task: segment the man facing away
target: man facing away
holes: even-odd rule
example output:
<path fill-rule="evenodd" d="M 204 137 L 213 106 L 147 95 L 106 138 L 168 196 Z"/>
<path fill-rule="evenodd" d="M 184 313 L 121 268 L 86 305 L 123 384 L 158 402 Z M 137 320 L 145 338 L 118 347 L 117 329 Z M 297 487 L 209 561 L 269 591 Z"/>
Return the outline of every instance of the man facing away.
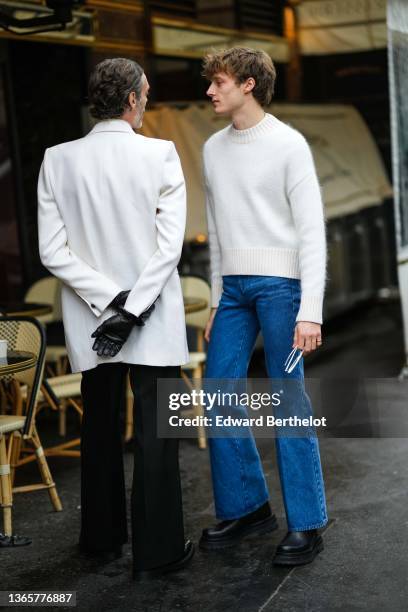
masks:
<path fill-rule="evenodd" d="M 63 281 L 62 297 L 63 319 L 69 358 L 73 372 L 82 371 L 83 414 L 81 444 L 81 518 L 80 551 L 105 558 L 121 555 L 121 547 L 127 540 L 126 500 L 119 414 L 129 374 L 135 400 L 134 415 L 134 466 L 131 508 L 134 579 L 154 576 L 182 568 L 191 558 L 195 549 L 184 537 L 177 440 L 157 439 L 157 378 L 179 378 L 180 365 L 188 361 L 183 300 L 177 269 L 183 242 L 186 217 L 185 183 L 178 155 L 172 142 L 144 137 L 132 131 L 141 126 L 150 86 L 143 70 L 135 61 L 117 58 L 104 60 L 94 68 L 89 84 L 90 113 L 99 121 L 86 137 L 47 149 L 39 176 L 38 193 L 39 249 L 42 263 L 54 275 Z"/>
<path fill-rule="evenodd" d="M 303 365 L 301 360 L 291 373 L 285 373 L 285 359 L 296 346 L 307 354 L 322 344 L 321 330 L 326 261 L 325 223 L 320 190 L 310 149 L 304 137 L 297 131 L 262 109 L 272 101 L 276 74 L 272 59 L 262 51 L 236 47 L 207 55 L 204 62 L 204 75 L 211 83 L 207 93 L 211 100 L 216 114 L 231 117 L 232 124 L 210 137 L 204 145 L 203 156 L 211 266 L 212 310 L 205 337 L 209 343 L 206 372 L 206 379 L 245 379 L 251 354 L 259 331 L 263 334 L 267 371 L 270 379 L 293 382 L 303 417 L 312 414 L 310 401 L 304 390 Z M 213 437 L 209 441 L 216 514 L 221 523 L 203 531 L 199 546 L 207 551 L 230 546 L 249 534 L 270 532 L 278 526 L 270 508 L 266 484 L 258 452 L 252 435 L 243 438 Z M 317 436 L 277 436 L 275 440 L 280 479 L 289 532 L 278 547 L 274 559 L 275 564 L 298 565 L 311 562 L 324 545 L 317 529 L 327 524 L 325 496 Z"/>

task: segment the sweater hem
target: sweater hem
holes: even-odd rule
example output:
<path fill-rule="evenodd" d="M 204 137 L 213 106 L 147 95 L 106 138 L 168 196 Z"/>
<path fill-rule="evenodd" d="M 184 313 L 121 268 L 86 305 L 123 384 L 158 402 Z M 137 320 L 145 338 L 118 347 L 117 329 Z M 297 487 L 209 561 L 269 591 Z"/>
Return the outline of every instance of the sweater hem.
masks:
<path fill-rule="evenodd" d="M 297 249 L 288 249 L 269 247 L 255 247 L 244 249 L 240 248 L 222 249 L 222 275 L 235 275 L 233 274 L 248 275 L 281 276 L 291 278 L 300 279 L 299 255 Z"/>

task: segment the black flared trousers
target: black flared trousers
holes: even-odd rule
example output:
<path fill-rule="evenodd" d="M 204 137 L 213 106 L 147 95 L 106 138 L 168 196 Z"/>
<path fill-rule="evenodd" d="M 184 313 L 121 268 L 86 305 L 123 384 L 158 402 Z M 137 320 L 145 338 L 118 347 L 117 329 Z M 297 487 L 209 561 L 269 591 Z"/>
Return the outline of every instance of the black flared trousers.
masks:
<path fill-rule="evenodd" d="M 83 372 L 81 388 L 84 408 L 81 437 L 81 525 L 80 544 L 82 549 L 90 551 L 112 551 L 128 540 L 122 436 L 120 421 L 120 408 L 124 405 L 126 389 L 126 376 L 129 371 L 134 399 L 134 465 L 131 503 L 132 544 L 134 569 L 148 569 L 169 563 L 182 557 L 184 550 L 184 533 L 177 439 L 161 439 L 157 437 L 157 414 L 160 409 L 167 410 L 166 406 L 157 406 L 157 378 L 180 378 L 180 366 L 158 367 L 119 363 L 103 364 Z"/>

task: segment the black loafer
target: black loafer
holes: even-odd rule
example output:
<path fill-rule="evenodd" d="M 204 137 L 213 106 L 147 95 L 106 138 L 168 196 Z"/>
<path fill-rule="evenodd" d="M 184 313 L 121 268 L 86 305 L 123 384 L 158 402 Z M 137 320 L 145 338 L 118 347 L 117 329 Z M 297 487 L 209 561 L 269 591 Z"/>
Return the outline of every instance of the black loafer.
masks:
<path fill-rule="evenodd" d="M 133 570 L 133 579 L 137 581 L 150 580 L 158 578 L 168 573 L 180 570 L 187 566 L 194 554 L 195 550 L 193 543 L 189 540 L 185 544 L 184 554 L 180 559 L 165 565 L 145 570 Z"/>
<path fill-rule="evenodd" d="M 316 529 L 312 529 L 314 530 L 289 532 L 278 546 L 273 560 L 273 564 L 278 565 L 303 565 L 312 562 L 318 553 L 324 549 L 322 537 L 318 533 Z"/>
<path fill-rule="evenodd" d="M 233 546 L 243 538 L 252 534 L 260 535 L 268 533 L 278 528 L 276 516 L 272 514 L 268 501 L 259 508 L 253 512 L 237 519 L 223 521 L 211 528 L 204 529 L 199 542 L 199 547 L 204 550 L 218 550 Z"/>

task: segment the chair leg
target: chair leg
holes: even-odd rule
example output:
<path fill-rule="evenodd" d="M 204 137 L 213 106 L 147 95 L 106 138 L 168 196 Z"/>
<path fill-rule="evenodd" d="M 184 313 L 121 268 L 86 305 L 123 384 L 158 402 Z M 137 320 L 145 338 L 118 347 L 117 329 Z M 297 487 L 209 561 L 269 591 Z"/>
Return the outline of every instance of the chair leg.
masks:
<path fill-rule="evenodd" d="M 190 379 L 183 369 L 181 372 L 181 377 L 184 381 L 187 386 L 190 390 L 193 390 L 193 386 L 190 380 Z"/>
<path fill-rule="evenodd" d="M 127 381 L 126 403 L 125 426 L 125 442 L 127 442 L 133 438 L 133 408 L 134 400 L 133 395 L 130 388 L 130 382 L 129 377 Z"/>
<path fill-rule="evenodd" d="M 22 439 L 20 432 L 13 432 L 11 435 L 9 444 L 10 466 L 11 473 L 10 478 L 12 488 L 13 487 L 15 478 L 16 468 L 18 465 L 21 451 Z"/>
<path fill-rule="evenodd" d="M 7 391 L 4 382 L 0 381 L 0 414 L 6 414 L 7 412 Z"/>
<path fill-rule="evenodd" d="M 45 367 L 45 371 L 47 375 L 47 377 L 51 377 L 56 376 L 56 373 L 54 367 L 48 362 L 47 362 Z"/>
<path fill-rule="evenodd" d="M 181 377 L 184 381 L 190 390 L 193 390 L 195 385 L 199 389 L 201 388 L 202 370 L 200 365 L 192 371 L 192 382 L 189 378 L 185 372 L 181 370 Z M 206 442 L 205 429 L 202 425 L 197 427 L 198 435 L 198 445 L 200 449 L 206 449 Z M 195 416 L 200 416 L 204 415 L 204 411 L 202 406 L 195 406 L 193 410 Z M 200 381 L 197 386 L 196 380 Z"/>
<path fill-rule="evenodd" d="M 0 434 L 0 475 L 1 493 L 3 512 L 4 534 L 8 536 L 12 536 L 12 492 L 10 480 L 10 467 L 7 458 L 5 435 Z"/>
<path fill-rule="evenodd" d="M 63 374 L 62 359 L 60 356 L 56 361 L 56 374 L 57 376 L 61 376 Z"/>
<path fill-rule="evenodd" d="M 198 433 L 198 445 L 200 449 L 206 449 L 206 439 L 205 430 L 204 426 L 201 425 L 197 427 Z M 202 386 L 202 375 L 203 373 L 201 363 L 197 368 L 193 370 L 193 380 L 199 390 Z M 202 405 L 197 405 L 195 411 L 197 416 L 204 417 L 204 409 Z"/>
<path fill-rule="evenodd" d="M 57 491 L 55 482 L 53 480 L 38 434 L 36 427 L 34 426 L 31 439 L 35 447 L 37 460 L 43 483 L 47 486 L 51 501 L 55 511 L 62 511 L 62 505 Z"/>
<path fill-rule="evenodd" d="M 200 352 L 204 352 L 204 335 L 203 330 L 199 329 L 197 329 L 197 351 Z"/>
<path fill-rule="evenodd" d="M 67 436 L 66 435 L 66 417 L 67 407 L 66 400 L 62 400 L 60 401 L 59 412 L 59 435 L 63 437 Z"/>
<path fill-rule="evenodd" d="M 78 414 L 80 418 L 80 421 L 82 421 L 83 413 L 83 409 L 82 407 L 77 400 L 72 400 L 74 399 L 70 398 L 67 401 L 67 403 L 75 409 Z"/>

